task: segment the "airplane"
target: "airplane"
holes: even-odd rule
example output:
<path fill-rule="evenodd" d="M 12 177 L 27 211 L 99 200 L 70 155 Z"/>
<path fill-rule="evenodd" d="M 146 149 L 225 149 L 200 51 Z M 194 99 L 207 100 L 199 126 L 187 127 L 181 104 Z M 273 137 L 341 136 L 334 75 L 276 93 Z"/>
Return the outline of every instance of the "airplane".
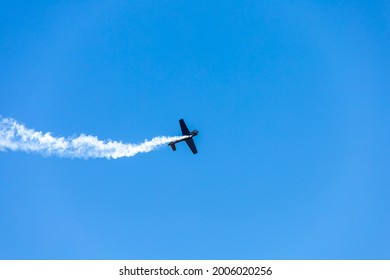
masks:
<path fill-rule="evenodd" d="M 179 121 L 182 133 L 183 136 L 187 136 L 185 138 L 175 141 L 173 141 L 168 144 L 172 149 L 174 151 L 176 151 L 176 146 L 175 144 L 180 142 L 185 141 L 191 150 L 193 154 L 197 154 L 197 152 L 198 152 L 193 139 L 192 138 L 197 135 L 198 135 L 198 130 L 194 130 L 191 132 L 190 132 L 185 123 L 183 119 L 180 119 Z"/>

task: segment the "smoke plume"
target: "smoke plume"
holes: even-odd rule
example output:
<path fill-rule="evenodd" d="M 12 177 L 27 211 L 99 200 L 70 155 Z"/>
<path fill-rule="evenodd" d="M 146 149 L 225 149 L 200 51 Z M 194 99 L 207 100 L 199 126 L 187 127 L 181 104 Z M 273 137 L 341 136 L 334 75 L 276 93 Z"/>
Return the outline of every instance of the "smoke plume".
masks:
<path fill-rule="evenodd" d="M 42 154 L 48 156 L 56 156 L 74 158 L 98 158 L 115 159 L 123 157 L 131 157 L 139 153 L 146 153 L 155 149 L 172 141 L 178 140 L 182 138 L 181 136 L 170 137 L 162 136 L 156 137 L 150 140 L 145 140 L 143 143 L 137 144 L 124 143 L 110 140 L 100 140 L 95 136 L 86 135 L 82 134 L 77 137 L 55 137 L 49 132 L 44 133 L 27 128 L 13 119 L 9 118 L 0 118 L 0 151 L 4 151 L 8 150 L 13 151 L 33 152 Z"/>

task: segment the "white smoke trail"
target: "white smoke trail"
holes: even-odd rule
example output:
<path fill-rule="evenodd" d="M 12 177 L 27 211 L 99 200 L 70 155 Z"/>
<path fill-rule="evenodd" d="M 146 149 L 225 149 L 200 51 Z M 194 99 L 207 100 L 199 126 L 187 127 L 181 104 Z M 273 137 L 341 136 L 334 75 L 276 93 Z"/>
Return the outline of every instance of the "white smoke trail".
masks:
<path fill-rule="evenodd" d="M 9 118 L 0 118 L 0 151 L 10 150 L 13 151 L 36 152 L 48 156 L 55 156 L 75 158 L 100 158 L 115 159 L 123 157 L 131 157 L 139 153 L 144 153 L 149 152 L 163 145 L 176 140 L 182 139 L 181 136 L 170 137 L 162 136 L 156 137 L 151 140 L 146 140 L 140 144 L 132 144 L 119 142 L 110 140 L 106 141 L 99 140 L 96 136 L 84 135 L 83 134 L 76 138 L 72 137 L 65 138 L 52 136 L 50 132 L 44 133 L 27 128 L 13 119 Z"/>

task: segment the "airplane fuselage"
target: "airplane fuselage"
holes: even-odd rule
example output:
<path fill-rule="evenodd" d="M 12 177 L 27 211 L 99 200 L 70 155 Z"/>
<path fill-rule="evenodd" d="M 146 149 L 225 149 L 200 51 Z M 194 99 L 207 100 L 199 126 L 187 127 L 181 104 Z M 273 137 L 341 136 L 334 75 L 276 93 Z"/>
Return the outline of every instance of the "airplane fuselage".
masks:
<path fill-rule="evenodd" d="M 192 131 L 190 135 L 183 136 L 183 138 L 182 139 L 170 142 L 169 145 L 178 143 L 186 140 L 187 139 L 191 138 L 198 135 L 198 131 L 197 130 L 193 130 L 195 131 Z"/>

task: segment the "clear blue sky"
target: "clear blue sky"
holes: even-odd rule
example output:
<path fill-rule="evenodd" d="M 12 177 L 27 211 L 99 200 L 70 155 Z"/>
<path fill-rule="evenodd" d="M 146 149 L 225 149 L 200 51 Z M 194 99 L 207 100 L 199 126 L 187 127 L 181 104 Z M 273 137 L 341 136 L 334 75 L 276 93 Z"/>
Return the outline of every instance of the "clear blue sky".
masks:
<path fill-rule="evenodd" d="M 82 1 L 1 1 L 0 8 L 0 114 L 4 117 L 12 117 L 32 128 L 62 136 L 90 134 L 106 139 L 137 143 L 155 136 L 180 134 L 178 119 L 184 118 L 190 128 L 201 131 L 195 138 L 200 153 L 194 157 L 182 142 L 175 153 L 167 147 L 131 158 L 86 160 L 57 158 L 17 152 L 0 152 L 0 259 L 390 259 L 390 6 L 388 1 Z"/>

